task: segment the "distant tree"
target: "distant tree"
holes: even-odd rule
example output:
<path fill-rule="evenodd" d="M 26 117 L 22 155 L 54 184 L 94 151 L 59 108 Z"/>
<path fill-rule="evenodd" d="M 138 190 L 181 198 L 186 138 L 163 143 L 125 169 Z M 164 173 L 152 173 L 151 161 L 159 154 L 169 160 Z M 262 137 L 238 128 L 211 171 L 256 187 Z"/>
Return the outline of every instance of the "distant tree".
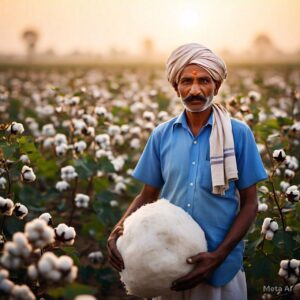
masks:
<path fill-rule="evenodd" d="M 270 37 L 266 34 L 265 34 L 261 33 L 263 34 L 258 34 L 255 38 L 253 42 L 254 49 L 256 56 L 262 58 L 266 58 L 271 56 L 275 56 L 281 53 L 275 46 L 273 42 Z"/>
<path fill-rule="evenodd" d="M 152 56 L 153 56 L 154 52 L 154 44 L 153 40 L 149 38 L 145 38 L 142 43 L 143 55 L 147 57 Z"/>
<path fill-rule="evenodd" d="M 24 42 L 26 46 L 26 48 L 28 60 L 32 60 L 32 59 L 34 56 L 37 42 L 39 38 L 39 33 L 34 29 L 26 29 L 22 34 L 22 39 Z"/>

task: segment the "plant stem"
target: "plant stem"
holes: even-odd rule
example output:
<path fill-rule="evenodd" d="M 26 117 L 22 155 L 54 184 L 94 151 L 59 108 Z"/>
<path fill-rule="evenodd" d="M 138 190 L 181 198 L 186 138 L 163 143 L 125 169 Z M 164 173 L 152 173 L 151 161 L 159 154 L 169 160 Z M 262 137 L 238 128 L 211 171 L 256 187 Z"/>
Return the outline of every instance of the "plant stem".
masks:
<path fill-rule="evenodd" d="M 270 185 L 271 183 L 272 191 L 274 196 L 274 200 L 279 211 L 281 221 L 283 229 L 284 232 L 285 230 L 285 224 L 284 217 L 282 212 L 282 208 L 281 208 L 278 200 L 277 197 L 273 181 L 269 180 Z"/>
<path fill-rule="evenodd" d="M 73 220 L 73 218 L 76 206 L 75 205 L 75 196 L 77 188 L 78 181 L 78 177 L 76 177 L 75 180 L 73 191 L 72 191 L 70 200 L 71 202 L 71 206 L 72 206 L 69 219 L 68 224 L 68 226 L 70 226 Z"/>

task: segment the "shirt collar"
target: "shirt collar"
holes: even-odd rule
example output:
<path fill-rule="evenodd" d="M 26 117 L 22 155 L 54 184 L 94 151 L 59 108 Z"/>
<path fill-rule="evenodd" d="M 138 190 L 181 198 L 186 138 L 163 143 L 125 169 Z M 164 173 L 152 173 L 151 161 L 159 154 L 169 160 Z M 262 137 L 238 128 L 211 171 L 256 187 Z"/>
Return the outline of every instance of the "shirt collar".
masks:
<path fill-rule="evenodd" d="M 175 124 L 181 124 L 182 127 L 188 129 L 188 126 L 186 117 L 185 110 L 182 112 L 181 112 L 179 116 L 178 116 L 173 124 L 173 129 L 175 125 L 178 126 Z M 208 125 L 212 126 L 213 124 L 213 109 L 212 111 L 207 122 L 203 127 L 206 127 L 204 126 Z"/>

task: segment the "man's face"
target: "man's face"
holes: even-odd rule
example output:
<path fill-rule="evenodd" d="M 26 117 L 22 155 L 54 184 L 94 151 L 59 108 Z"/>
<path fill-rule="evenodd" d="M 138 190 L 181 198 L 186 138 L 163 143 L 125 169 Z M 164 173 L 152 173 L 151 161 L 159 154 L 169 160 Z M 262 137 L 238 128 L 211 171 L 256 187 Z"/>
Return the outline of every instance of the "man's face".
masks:
<path fill-rule="evenodd" d="M 195 112 L 199 112 L 204 110 L 209 107 L 212 101 L 214 95 L 217 95 L 218 91 L 220 85 L 215 82 L 207 71 L 199 66 L 194 64 L 192 64 L 185 67 L 180 76 L 178 84 L 176 88 L 177 95 L 181 98 L 185 107 L 188 111 Z"/>

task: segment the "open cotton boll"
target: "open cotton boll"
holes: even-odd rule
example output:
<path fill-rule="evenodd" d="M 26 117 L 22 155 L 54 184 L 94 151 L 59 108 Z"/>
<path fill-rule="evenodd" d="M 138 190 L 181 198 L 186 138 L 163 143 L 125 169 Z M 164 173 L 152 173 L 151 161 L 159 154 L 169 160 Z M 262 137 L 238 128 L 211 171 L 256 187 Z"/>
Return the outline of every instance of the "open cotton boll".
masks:
<path fill-rule="evenodd" d="M 204 233 L 198 224 L 181 208 L 172 204 L 164 198 L 153 203 L 143 206 L 127 218 L 124 223 L 124 230 L 123 234 L 117 241 L 117 246 L 124 260 L 125 268 L 121 273 L 121 279 L 124 283 L 129 294 L 148 298 L 167 294 L 171 292 L 170 288 L 173 281 L 186 274 L 192 270 L 193 266 L 187 263 L 186 259 L 199 253 L 207 251 L 207 245 Z"/>

